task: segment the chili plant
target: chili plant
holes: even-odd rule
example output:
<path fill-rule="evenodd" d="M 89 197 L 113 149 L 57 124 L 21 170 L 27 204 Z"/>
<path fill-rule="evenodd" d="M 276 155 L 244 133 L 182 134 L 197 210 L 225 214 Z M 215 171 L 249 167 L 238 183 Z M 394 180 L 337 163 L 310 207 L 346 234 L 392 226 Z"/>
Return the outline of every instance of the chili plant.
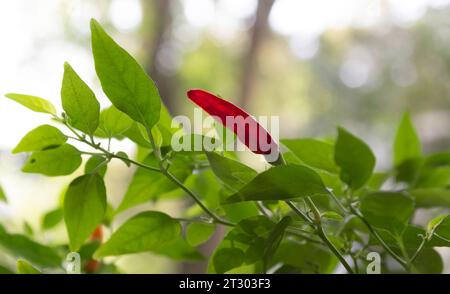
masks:
<path fill-rule="evenodd" d="M 157 87 L 132 56 L 115 42 L 96 21 L 91 21 L 92 49 L 96 72 L 102 88 L 113 105 L 101 111 L 95 94 L 67 62 L 64 66 L 61 95 L 62 114 L 47 100 L 34 96 L 19 94 L 6 94 L 9 98 L 34 111 L 46 114 L 55 123 L 38 126 L 23 137 L 12 153 L 29 153 L 21 171 L 54 177 L 74 174 L 84 162 L 83 174 L 73 179 L 66 189 L 61 206 L 44 215 L 41 231 L 50 230 L 62 221 L 66 226 L 68 244 L 39 243 L 27 234 L 12 234 L 0 225 L 0 245 L 12 256 L 19 258 L 17 271 L 21 273 L 62 272 L 67 253 L 79 253 L 83 272 L 98 273 L 119 271 L 109 257 L 145 252 L 151 252 L 182 262 L 208 261 L 207 273 L 362 273 L 373 272 L 440 273 L 443 269 L 442 259 L 435 247 L 450 247 L 450 217 L 445 213 L 450 206 L 450 152 L 424 154 L 418 137 L 408 114 L 403 116 L 394 140 L 392 169 L 374 172 L 376 159 L 370 147 L 348 130 L 338 126 L 336 138 L 322 139 L 309 138 L 287 139 L 277 142 L 253 119 L 258 131 L 236 136 L 246 145 L 256 142 L 255 154 L 266 155 L 270 151 L 276 151 L 277 158 L 268 161 L 267 170 L 257 171 L 238 160 L 237 153 L 223 150 L 175 151 L 171 146 L 172 135 L 180 130 L 171 127 L 171 116 L 161 102 Z M 236 116 L 251 117 L 245 111 L 214 95 L 202 90 L 190 90 L 187 97 L 236 133 L 236 128 L 227 124 L 225 118 Z M 123 162 L 134 174 L 121 203 L 115 208 L 109 202 L 104 180 L 109 165 L 114 159 Z M 141 204 L 153 201 L 164 201 L 173 194 L 190 200 L 191 207 L 175 216 L 158 211 L 145 211 L 132 216 L 117 228 L 111 226 L 117 215 Z M 139 147 L 139 155 L 136 159 L 121 151 L 112 151 L 112 138 L 119 140 L 129 139 Z M 207 257 L 199 248 L 217 231 L 225 232 L 213 253 Z M 265 150 L 259 148 L 263 135 L 270 148 Z M 428 212 L 420 217 L 414 217 L 419 209 Z M 7 199 L 0 189 L 0 199 Z"/>

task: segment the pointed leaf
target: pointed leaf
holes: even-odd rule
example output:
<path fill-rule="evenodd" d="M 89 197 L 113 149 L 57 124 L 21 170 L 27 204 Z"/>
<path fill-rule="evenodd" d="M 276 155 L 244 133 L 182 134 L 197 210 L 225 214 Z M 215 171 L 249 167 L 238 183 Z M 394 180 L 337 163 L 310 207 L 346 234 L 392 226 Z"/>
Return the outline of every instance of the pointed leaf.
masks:
<path fill-rule="evenodd" d="M 22 94 L 11 93 L 4 95 L 8 98 L 15 101 L 32 110 L 36 112 L 46 113 L 54 115 L 56 115 L 56 110 L 52 103 L 42 98 L 35 96 L 28 95 Z"/>
<path fill-rule="evenodd" d="M 160 115 L 161 102 L 159 94 L 154 82 L 148 76 L 143 69 L 132 56 L 116 43 L 103 29 L 97 21 L 91 20 L 92 47 L 94 58 L 96 71 L 101 83 L 103 90 L 116 108 L 125 113 L 134 120 L 141 123 L 146 127 L 150 129 L 158 122 Z"/>
<path fill-rule="evenodd" d="M 340 168 L 340 177 L 342 181 L 346 183 L 354 189 L 357 189 L 361 187 L 368 181 L 372 174 L 375 164 L 375 158 L 369 147 L 361 140 L 342 128 L 338 128 L 338 137 L 335 146 L 335 162 Z"/>
<path fill-rule="evenodd" d="M 106 210 L 106 192 L 103 180 L 98 174 L 88 174 L 77 178 L 70 184 L 66 193 L 64 203 L 64 218 L 70 242 L 71 251 L 77 251 L 80 247 L 92 233 L 102 221 Z"/>
<path fill-rule="evenodd" d="M 422 149 L 420 141 L 415 130 L 408 113 L 405 113 L 400 124 L 396 134 L 394 145 L 394 152 L 393 156 L 394 160 L 394 165 L 396 166 L 402 163 L 406 160 L 411 159 L 422 156 Z"/>
<path fill-rule="evenodd" d="M 215 226 L 211 224 L 201 223 L 200 223 L 195 222 L 188 225 L 186 231 L 186 239 L 189 244 L 193 246 L 197 246 L 205 242 L 211 237 L 215 230 Z"/>
<path fill-rule="evenodd" d="M 49 147 L 59 146 L 67 141 L 67 137 L 57 128 L 46 124 L 38 127 L 32 130 L 23 137 L 17 146 L 13 149 L 12 153 L 28 152 L 33 151 L 39 151 Z"/>
<path fill-rule="evenodd" d="M 64 74 L 62 83 L 61 94 L 62 106 L 69 118 L 69 122 L 71 125 L 87 134 L 93 135 L 99 123 L 99 116 L 100 106 L 93 92 L 89 87 L 78 75 L 67 62 L 64 65 Z"/>
<path fill-rule="evenodd" d="M 34 152 L 30 156 L 22 169 L 23 172 L 32 173 L 40 173 L 49 176 L 55 176 L 68 175 L 75 171 L 80 165 L 82 161 L 80 152 L 73 146 L 68 144 L 64 144 L 57 148 Z"/>
<path fill-rule="evenodd" d="M 96 132 L 96 135 L 102 137 L 116 137 L 122 138 L 123 133 L 129 129 L 133 125 L 133 120 L 129 116 L 122 112 L 112 105 L 109 107 L 101 111 L 100 116 L 100 120 L 99 127 Z"/>
<path fill-rule="evenodd" d="M 361 200 L 361 211 L 370 224 L 377 228 L 385 229 L 398 235 L 400 235 L 405 228 L 414 211 L 414 203 L 413 199 L 404 193 L 396 192 L 375 192 L 365 196 Z"/>
<path fill-rule="evenodd" d="M 328 192 L 319 175 L 311 169 L 300 165 L 285 165 L 272 168 L 258 175 L 241 189 L 236 193 L 229 197 L 223 202 L 226 204 L 243 201 L 268 200 L 279 200 L 318 195 L 328 195 Z"/>
<path fill-rule="evenodd" d="M 311 167 L 321 169 L 333 173 L 337 173 L 338 169 L 334 161 L 334 152 L 333 145 L 325 142 L 309 138 L 304 139 L 289 139 L 281 141 L 293 154 L 305 164 Z"/>
<path fill-rule="evenodd" d="M 25 260 L 19 259 L 17 262 L 17 270 L 18 274 L 41 274 L 40 270 L 39 270 Z"/>
<path fill-rule="evenodd" d="M 180 223 L 163 213 L 154 211 L 148 211 L 139 214 L 131 218 L 122 225 L 110 238 L 110 239 L 99 248 L 95 255 L 96 257 L 113 256 L 141 252 L 162 250 L 164 247 L 180 237 L 181 229 Z"/>
<path fill-rule="evenodd" d="M 206 154 L 212 170 L 217 177 L 224 182 L 227 186 L 236 191 L 241 188 L 247 183 L 254 178 L 258 174 L 253 169 L 237 161 L 220 155 L 214 152 L 206 152 Z"/>
<path fill-rule="evenodd" d="M 289 216 L 285 216 L 282 220 L 279 221 L 270 234 L 266 242 L 264 250 L 263 257 L 265 268 L 268 264 L 277 250 L 281 242 L 285 232 L 286 228 L 291 224 L 292 220 L 293 219 Z"/>
<path fill-rule="evenodd" d="M 43 218 L 42 220 L 41 227 L 43 230 L 48 230 L 54 227 L 60 223 L 63 219 L 63 211 L 61 208 L 57 208 L 46 213 Z"/>

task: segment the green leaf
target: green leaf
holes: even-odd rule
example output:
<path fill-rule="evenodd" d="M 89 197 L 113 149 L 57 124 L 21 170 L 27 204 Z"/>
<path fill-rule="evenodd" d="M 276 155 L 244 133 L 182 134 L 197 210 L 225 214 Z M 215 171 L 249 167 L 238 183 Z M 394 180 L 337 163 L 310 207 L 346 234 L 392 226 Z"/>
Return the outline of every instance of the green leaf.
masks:
<path fill-rule="evenodd" d="M 433 167 L 446 166 L 450 166 L 450 152 L 439 152 L 437 153 L 429 154 L 426 158 L 425 162 L 427 166 Z"/>
<path fill-rule="evenodd" d="M 120 139 L 125 132 L 132 126 L 133 120 L 129 116 L 122 112 L 112 105 L 109 107 L 101 111 L 100 116 L 100 121 L 99 126 L 95 134 L 100 137 L 115 137 Z"/>
<path fill-rule="evenodd" d="M 59 146 L 67 141 L 67 137 L 57 128 L 46 124 L 38 127 L 32 130 L 24 136 L 17 146 L 13 149 L 12 153 L 28 152 L 33 151 L 39 151 L 49 147 Z"/>
<path fill-rule="evenodd" d="M 327 211 L 323 213 L 322 212 L 321 217 L 324 218 L 339 221 L 343 221 L 344 219 L 341 215 L 333 211 Z"/>
<path fill-rule="evenodd" d="M 241 189 L 236 193 L 231 196 L 224 201 L 225 204 L 233 203 L 243 201 L 270 200 L 279 200 L 318 195 L 328 195 L 328 192 L 319 175 L 311 169 L 300 165 L 284 165 L 274 167 L 258 175 Z"/>
<path fill-rule="evenodd" d="M 327 171 L 332 173 L 336 173 L 339 171 L 334 161 L 334 150 L 333 145 L 325 142 L 314 139 L 308 138 L 303 139 L 293 139 L 281 140 L 282 144 L 283 144 L 298 158 L 305 164 L 311 167 L 316 168 Z"/>
<path fill-rule="evenodd" d="M 409 193 L 415 200 L 416 207 L 420 208 L 443 207 L 450 208 L 450 190 L 446 189 L 414 189 L 409 191 Z"/>
<path fill-rule="evenodd" d="M 448 217 L 448 215 L 441 215 L 439 216 L 434 218 L 428 222 L 427 229 L 427 234 L 428 236 L 432 236 L 434 233 L 436 229 L 444 220 L 444 219 Z M 450 230 L 450 227 L 449 228 Z"/>
<path fill-rule="evenodd" d="M 152 199 L 156 199 L 169 192 L 177 188 L 178 186 L 161 173 L 138 167 L 134 175 L 126 193 L 121 203 L 118 208 L 116 213 L 123 211 L 129 208 L 146 202 Z M 191 174 L 191 169 L 188 160 L 182 156 L 176 156 L 174 159 L 169 169 L 170 172 L 182 182 Z M 148 166 L 157 167 L 158 165 L 155 155 L 151 154 L 142 162 Z"/>
<path fill-rule="evenodd" d="M 214 152 L 206 152 L 207 157 L 210 163 L 211 168 L 215 175 L 229 188 L 235 191 L 241 188 L 250 181 L 258 174 L 251 168 L 237 161 L 220 155 Z"/>
<path fill-rule="evenodd" d="M 50 176 L 55 176 L 68 175 L 74 172 L 80 165 L 82 161 L 80 152 L 74 147 L 66 143 L 56 148 L 39 151 L 32 153 L 25 164 L 22 168 L 22 172 L 33 173 L 38 173 Z"/>
<path fill-rule="evenodd" d="M 143 69 L 132 56 L 116 43 L 103 29 L 98 22 L 92 19 L 91 21 L 92 49 L 94 57 L 96 71 L 101 83 L 103 90 L 116 108 L 130 116 L 134 120 L 141 123 L 147 128 L 151 129 L 159 121 L 161 105 L 159 93 L 154 83 L 148 76 Z"/>
<path fill-rule="evenodd" d="M 424 168 L 420 171 L 420 175 L 418 176 L 414 185 L 415 188 L 443 188 L 450 187 L 450 167 L 437 167 L 433 168 Z"/>
<path fill-rule="evenodd" d="M 186 231 L 186 239 L 189 244 L 193 246 L 197 246 L 207 241 L 212 235 L 215 231 L 215 226 L 211 224 L 202 223 L 198 222 L 195 222 L 188 225 Z"/>
<path fill-rule="evenodd" d="M 223 248 L 215 252 L 213 263 L 214 263 L 215 270 L 219 273 L 224 273 L 243 264 L 245 257 L 245 253 L 241 249 L 237 248 Z"/>
<path fill-rule="evenodd" d="M 424 160 L 421 158 L 411 158 L 413 159 L 409 159 L 405 160 L 397 166 L 395 167 L 396 173 L 396 181 L 399 182 L 405 182 L 411 184 L 412 184 L 416 182 L 424 163 Z"/>
<path fill-rule="evenodd" d="M 51 248 L 40 244 L 32 240 L 26 236 L 19 234 L 10 234 L 0 225 L 0 245 L 8 251 L 15 257 L 21 257 L 31 262 L 36 265 L 43 267 L 59 267 L 61 260 L 57 253 Z"/>
<path fill-rule="evenodd" d="M 154 253 L 166 256 L 174 260 L 182 260 L 199 261 L 205 258 L 199 253 L 195 247 L 193 247 L 189 244 L 183 239 L 179 235 L 176 239 L 162 247 L 153 250 Z"/>
<path fill-rule="evenodd" d="M 242 220 L 233 228 L 228 233 L 222 241 L 216 248 L 209 261 L 208 268 L 208 273 L 223 273 L 240 266 L 244 263 L 247 264 L 258 264 L 258 266 L 254 273 L 260 273 L 263 271 L 262 264 L 264 254 L 268 240 L 274 229 L 275 224 L 266 217 L 260 215 Z M 228 257 L 233 258 L 233 262 L 227 262 L 227 256 L 232 255 L 233 251 L 237 257 Z"/>
<path fill-rule="evenodd" d="M 375 227 L 381 229 L 385 229 L 398 235 L 400 235 L 405 228 L 414 211 L 414 202 L 410 196 L 400 192 L 375 192 L 364 196 L 361 200 L 361 211 L 369 223 Z"/>
<path fill-rule="evenodd" d="M 97 257 L 112 256 L 149 251 L 156 251 L 160 250 L 172 242 L 180 238 L 181 226 L 178 221 L 163 213 L 154 211 L 147 211 L 139 214 L 131 218 L 122 225 L 110 238 L 110 239 L 99 248 L 95 255 Z"/>
<path fill-rule="evenodd" d="M 29 223 L 25 221 L 23 224 L 23 229 L 26 235 L 31 236 L 34 234 L 34 231 L 32 227 Z"/>
<path fill-rule="evenodd" d="M 438 236 L 438 237 L 447 241 L 450 242 L 450 216 L 446 215 L 448 216 L 440 216 L 442 217 L 434 220 L 434 225 L 431 221 L 431 223 L 433 229 L 434 235 Z"/>
<path fill-rule="evenodd" d="M 95 155 L 90 157 L 85 166 L 85 174 L 96 172 L 97 173 L 103 178 L 106 173 L 107 169 L 107 164 L 105 164 L 106 159 L 104 157 L 97 155 Z"/>
<path fill-rule="evenodd" d="M 8 98 L 15 101 L 32 110 L 36 112 L 46 113 L 54 115 L 56 115 L 56 110 L 52 103 L 42 98 L 35 96 L 20 94 L 12 93 L 11 93 L 4 95 Z"/>
<path fill-rule="evenodd" d="M 402 163 L 406 160 L 411 159 L 422 156 L 422 150 L 420 141 L 417 135 L 408 113 L 405 113 L 399 126 L 396 135 L 394 143 L 394 152 L 393 156 L 394 160 L 394 165 L 396 166 Z"/>
<path fill-rule="evenodd" d="M 19 259 L 17 262 L 17 270 L 18 274 L 41 274 L 40 270 L 39 270 L 25 260 Z"/>
<path fill-rule="evenodd" d="M 338 128 L 338 137 L 335 146 L 335 162 L 340 168 L 340 177 L 342 181 L 349 185 L 352 189 L 357 189 L 363 186 L 368 181 L 372 174 L 375 164 L 375 158 L 369 147 L 361 140 L 342 128 Z"/>
<path fill-rule="evenodd" d="M 98 174 L 88 174 L 76 178 L 69 186 L 65 196 L 64 205 L 64 218 L 70 242 L 71 251 L 77 251 L 80 247 L 102 221 L 106 210 L 106 192 L 103 180 Z"/>
<path fill-rule="evenodd" d="M 43 216 L 41 224 L 41 228 L 44 230 L 48 230 L 55 227 L 57 225 L 63 220 L 63 211 L 61 208 L 57 208 L 48 212 Z"/>
<path fill-rule="evenodd" d="M 128 130 L 125 131 L 123 135 L 132 141 L 140 146 L 150 149 L 152 149 L 152 146 L 148 139 L 148 137 L 146 133 L 145 135 L 141 129 L 142 125 L 138 123 L 134 122 L 133 122 L 131 126 Z"/>
<path fill-rule="evenodd" d="M 301 243 L 287 240 L 287 241 L 282 242 L 273 259 L 273 263 L 281 263 L 295 268 L 294 273 L 332 273 L 336 267 L 337 263 L 337 258 L 327 249 L 317 245 L 310 243 L 303 244 Z"/>
<path fill-rule="evenodd" d="M 289 216 L 285 216 L 275 226 L 265 243 L 263 255 L 263 260 L 265 269 L 267 269 L 267 266 L 270 261 L 277 250 L 281 242 L 285 232 L 286 228 L 291 224 L 292 220 L 293 219 Z"/>
<path fill-rule="evenodd" d="M 5 193 L 1 185 L 0 187 L 0 202 L 4 202 L 7 203 L 7 198 Z"/>
<path fill-rule="evenodd" d="M 64 65 L 64 74 L 62 83 L 61 94 L 62 105 L 64 110 L 68 116 L 70 124 L 76 128 L 89 135 L 93 135 L 99 124 L 99 116 L 100 106 L 93 92 L 89 87 L 78 75 L 67 62 Z"/>
<path fill-rule="evenodd" d="M 0 265 L 0 275 L 5 274 L 13 274 L 15 273 L 8 268 L 4 266 Z"/>
<path fill-rule="evenodd" d="M 421 251 L 421 252 L 414 261 L 413 265 L 418 272 L 422 274 L 438 274 L 442 273 L 444 266 L 443 262 L 441 257 L 437 251 L 431 248 L 427 248 Z"/>

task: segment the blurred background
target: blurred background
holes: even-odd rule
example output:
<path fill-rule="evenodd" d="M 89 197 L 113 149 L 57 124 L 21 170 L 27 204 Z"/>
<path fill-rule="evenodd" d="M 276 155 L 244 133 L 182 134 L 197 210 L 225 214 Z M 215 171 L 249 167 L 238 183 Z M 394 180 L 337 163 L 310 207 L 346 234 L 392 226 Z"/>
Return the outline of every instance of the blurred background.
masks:
<path fill-rule="evenodd" d="M 411 112 L 426 151 L 450 148 L 450 0 L 317 0 L 313 1 L 281 0 L 44 0 L 37 1 L 10 0 L 0 2 L 0 95 L 10 92 L 26 93 L 44 97 L 59 106 L 63 61 L 69 61 L 82 78 L 93 88 L 103 107 L 109 104 L 96 79 L 90 47 L 89 19 L 96 18 L 118 42 L 134 55 L 157 83 L 164 101 L 172 114 L 192 115 L 193 107 L 186 99 L 185 92 L 191 88 L 203 88 L 219 94 L 245 108 L 255 115 L 280 115 L 281 137 L 334 136 L 336 125 L 343 125 L 369 143 L 377 156 L 379 170 L 388 167 L 391 161 L 391 145 L 396 127 L 404 110 Z M 0 183 L 8 198 L 8 205 L 0 203 L 0 223 L 5 224 L 13 231 L 22 231 L 24 222 L 39 231 L 42 214 L 58 205 L 60 192 L 73 176 L 53 178 L 21 173 L 20 168 L 25 159 L 24 155 L 11 155 L 10 151 L 27 132 L 39 124 L 48 123 L 47 116 L 34 113 L 6 99 L 0 99 Z M 175 265 L 164 258 L 143 254 L 120 258 L 119 265 L 127 272 L 175 272 Z M 133 172 L 122 164 L 114 162 L 106 177 L 109 196 L 119 203 Z M 62 225 L 59 231 L 44 234 L 37 237 L 48 241 L 57 242 L 66 238 Z M 126 142 L 113 142 L 122 150 L 133 152 L 133 145 Z M 169 209 L 177 209 L 174 203 Z"/>

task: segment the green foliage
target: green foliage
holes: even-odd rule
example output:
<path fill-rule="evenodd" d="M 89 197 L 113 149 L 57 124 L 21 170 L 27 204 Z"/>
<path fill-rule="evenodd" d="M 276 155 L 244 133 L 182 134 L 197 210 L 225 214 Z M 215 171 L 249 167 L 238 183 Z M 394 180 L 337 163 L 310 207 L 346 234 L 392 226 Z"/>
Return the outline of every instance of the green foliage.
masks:
<path fill-rule="evenodd" d="M 56 115 L 56 110 L 54 106 L 48 101 L 42 98 L 35 96 L 20 94 L 12 93 L 11 93 L 4 95 L 8 98 L 15 101 L 32 110 L 36 112 L 47 113 L 52 115 Z"/>
<path fill-rule="evenodd" d="M 14 153 L 40 151 L 47 148 L 52 147 L 59 146 L 67 141 L 67 137 L 58 129 L 52 126 L 48 125 L 42 125 L 32 130 L 24 136 L 17 146 L 11 151 Z"/>
<path fill-rule="evenodd" d="M 22 168 L 22 172 L 33 173 L 38 173 L 50 176 L 57 176 L 68 175 L 72 173 L 80 166 L 82 161 L 80 152 L 76 148 L 69 144 L 64 144 L 56 148 L 33 152 L 30 156 L 25 164 Z"/>
<path fill-rule="evenodd" d="M 19 259 L 17 262 L 17 270 L 18 274 L 41 274 L 41 272 L 36 268 L 25 260 Z"/>
<path fill-rule="evenodd" d="M 104 157 L 97 155 L 95 155 L 90 157 L 88 161 L 86 162 L 84 171 L 86 174 L 93 173 L 98 173 L 102 178 L 106 174 L 107 168 L 106 160 L 107 161 Z"/>
<path fill-rule="evenodd" d="M 199 223 L 195 222 L 188 225 L 186 231 L 186 240 L 189 244 L 193 246 L 197 246 L 205 242 L 211 237 L 215 230 L 215 226 L 211 224 Z"/>
<path fill-rule="evenodd" d="M 338 128 L 338 136 L 336 141 L 334 154 L 336 163 L 340 168 L 340 179 L 347 184 L 353 189 L 357 189 L 363 186 L 369 179 L 372 174 L 375 164 L 375 158 L 369 147 L 361 140 L 342 128 Z"/>
<path fill-rule="evenodd" d="M 231 203 L 243 201 L 268 200 L 279 200 L 318 195 L 327 195 L 328 193 L 319 175 L 311 169 L 304 166 L 296 165 L 287 165 L 283 166 L 277 166 L 259 174 L 252 180 L 236 193 L 226 199 L 224 203 Z"/>
<path fill-rule="evenodd" d="M 422 156 L 422 150 L 420 141 L 412 124 L 409 114 L 405 113 L 400 124 L 395 138 L 394 145 L 394 152 L 393 156 L 394 160 L 394 165 L 399 165 L 407 160 L 416 158 Z"/>
<path fill-rule="evenodd" d="M 149 201 L 150 200 L 154 200 L 171 191 L 177 188 L 176 184 L 162 174 L 139 167 L 136 171 L 119 207 L 116 212 L 120 212 L 132 207 Z M 189 166 L 189 162 L 183 157 L 181 156 L 174 159 L 169 169 L 177 178 L 183 181 L 191 174 L 191 169 Z M 152 153 L 142 162 L 146 165 L 156 167 L 158 164 L 155 157 Z"/>
<path fill-rule="evenodd" d="M 361 199 L 361 211 L 367 220 L 375 227 L 387 230 L 399 236 L 405 228 L 414 211 L 414 202 L 410 197 L 404 194 L 396 192 L 376 192 L 367 195 Z"/>
<path fill-rule="evenodd" d="M 308 138 L 306 139 L 296 139 L 282 140 L 282 143 L 302 162 L 310 167 L 319 169 L 327 171 L 331 173 L 337 173 L 338 169 L 334 161 L 334 149 L 332 144 L 325 142 L 320 141 L 315 139 Z"/>
<path fill-rule="evenodd" d="M 48 212 L 43 216 L 41 224 L 41 228 L 44 230 L 48 230 L 53 228 L 60 223 L 63 219 L 63 211 L 61 208 L 57 208 Z"/>
<path fill-rule="evenodd" d="M 70 247 L 72 251 L 77 251 L 84 242 L 93 232 L 102 221 L 106 210 L 106 190 L 102 179 L 98 174 L 95 173 L 91 174 L 87 174 L 77 178 L 71 182 L 66 193 L 64 201 L 64 218 L 70 242 Z"/>
<path fill-rule="evenodd" d="M 116 43 L 103 29 L 94 19 L 91 23 L 92 43 L 92 47 L 96 71 L 101 83 L 103 90 L 115 107 L 146 127 L 150 129 L 158 122 L 160 114 L 161 104 L 158 91 L 154 83 L 132 56 Z"/>
<path fill-rule="evenodd" d="M 5 202 L 6 204 L 7 200 L 6 195 L 1 185 L 0 187 L 0 202 Z"/>
<path fill-rule="evenodd" d="M 138 63 L 93 20 L 91 26 L 95 68 L 103 89 L 113 105 L 101 111 L 94 94 L 67 63 L 61 91 L 63 115 L 59 117 L 54 106 L 46 100 L 33 96 L 9 93 L 7 97 L 35 111 L 51 114 L 53 120 L 62 124 L 65 129 L 42 125 L 30 131 L 14 149 L 14 153 L 31 152 L 22 168 L 24 172 L 53 176 L 72 175 L 71 182 L 63 194 L 63 203 L 42 215 L 40 230 L 34 230 L 24 221 L 24 234 L 11 234 L 0 225 L 0 249 L 18 261 L 18 273 L 37 273 L 38 269 L 59 271 L 67 252 L 79 251 L 84 265 L 95 258 L 101 265 L 98 273 L 118 271 L 114 263 L 105 264 L 104 257 L 150 252 L 173 260 L 197 262 L 208 258 L 208 273 L 334 273 L 340 263 L 350 273 L 365 273 L 368 252 L 381 252 L 383 273 L 442 273 L 444 266 L 436 247 L 450 247 L 450 216 L 441 213 L 450 207 L 450 151 L 423 155 L 421 145 L 408 113 L 401 120 L 393 145 L 393 168 L 375 172 L 375 157 L 368 145 L 343 128 L 338 128 L 337 138 L 324 141 L 312 138 L 298 138 L 280 141 L 288 149 L 276 165 L 260 171 L 242 163 L 236 153 L 222 150 L 174 151 L 170 142 L 175 131 L 171 127 L 171 116 L 161 103 L 157 88 Z M 103 178 L 112 160 L 121 160 L 134 173 L 119 206 L 108 198 Z M 179 219 L 158 211 L 145 211 L 135 214 L 135 206 L 152 202 L 179 201 L 189 196 L 188 208 L 180 212 Z M 56 227 L 64 222 L 69 241 L 52 248 L 52 242 L 42 242 L 38 234 Z M 111 138 L 130 140 L 138 145 L 137 156 L 113 149 Z M 427 227 L 418 225 L 412 218 L 418 209 L 434 208 L 440 212 L 427 219 Z M 210 242 L 213 235 L 222 238 L 210 256 L 204 257 L 196 247 Z M 118 226 L 116 216 L 123 211 L 130 218 Z M 206 138 L 199 134 L 183 134 L 182 139 Z M 0 187 L 0 202 L 7 198 Z M 219 137 L 225 131 L 218 125 Z M 84 156 L 84 169 L 78 169 Z M 10 272 L 7 268 L 0 267 L 0 272 Z M 101 229 L 106 228 L 105 240 Z M 77 148 L 70 144 L 77 141 Z"/>
<path fill-rule="evenodd" d="M 89 87 L 78 75 L 67 62 L 64 65 L 64 73 L 61 91 L 61 96 L 62 106 L 68 116 L 69 124 L 89 135 L 93 135 L 99 124 L 99 116 L 100 106 L 93 92 Z"/>
<path fill-rule="evenodd" d="M 96 136 L 109 138 L 113 137 L 118 138 L 122 138 L 122 135 L 132 126 L 133 122 L 127 115 L 120 111 L 114 106 L 111 106 L 101 111 L 100 116 L 100 120 L 99 127 L 96 132 Z"/>
<path fill-rule="evenodd" d="M 173 242 L 179 241 L 181 237 L 181 228 L 180 223 L 163 213 L 154 211 L 147 211 L 139 214 L 133 217 L 123 224 L 111 237 L 108 241 L 99 248 L 95 255 L 98 257 L 119 255 L 147 251 L 159 252 L 164 251 L 164 247 L 168 246 Z"/>
<path fill-rule="evenodd" d="M 0 227 L 0 246 L 6 249 L 12 256 L 17 257 L 21 257 L 31 262 L 37 266 L 46 267 L 56 267 L 60 265 L 61 259 L 54 249 L 51 248 L 38 243 L 32 240 L 28 237 L 24 235 L 18 234 L 11 234 L 6 231 L 1 225 Z"/>

